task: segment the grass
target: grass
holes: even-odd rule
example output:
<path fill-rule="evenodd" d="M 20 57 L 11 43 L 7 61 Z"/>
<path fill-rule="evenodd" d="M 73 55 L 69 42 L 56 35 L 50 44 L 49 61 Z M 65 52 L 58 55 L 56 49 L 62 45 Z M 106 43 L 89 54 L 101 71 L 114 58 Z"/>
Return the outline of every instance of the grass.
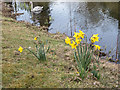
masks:
<path fill-rule="evenodd" d="M 5 88 L 101 88 L 111 88 L 118 87 L 118 65 L 114 63 L 110 63 L 105 61 L 106 60 L 101 60 L 101 69 L 100 74 L 101 72 L 102 77 L 99 81 L 92 77 L 92 76 L 89 72 L 88 78 L 82 81 L 79 78 L 77 72 L 75 68 L 77 64 L 76 63 L 73 57 L 73 50 L 69 46 L 64 43 L 65 35 L 59 33 L 57 34 L 51 34 L 45 31 L 41 31 L 41 29 L 35 26 L 33 26 L 24 22 L 19 22 L 7 17 L 2 17 L 2 56 L 3 54 L 2 63 L 2 87 Z M 33 44 L 34 40 L 33 40 L 35 36 L 40 36 L 40 39 L 44 41 L 48 40 L 50 47 L 51 45 L 51 50 L 55 51 L 56 55 L 49 53 L 47 55 L 47 61 L 43 62 L 38 61 L 32 54 L 27 51 L 23 50 L 23 51 L 24 52 L 20 53 L 16 50 L 21 46 L 26 47 L 31 47 L 31 49 L 34 49 L 35 45 Z"/>

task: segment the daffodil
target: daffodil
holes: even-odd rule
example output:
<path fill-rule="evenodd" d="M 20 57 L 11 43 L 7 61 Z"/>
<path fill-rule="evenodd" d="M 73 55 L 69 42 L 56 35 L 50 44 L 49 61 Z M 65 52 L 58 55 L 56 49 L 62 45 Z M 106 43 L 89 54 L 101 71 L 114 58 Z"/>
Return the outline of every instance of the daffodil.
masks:
<path fill-rule="evenodd" d="M 37 40 L 37 37 L 35 37 L 34 40 Z"/>
<path fill-rule="evenodd" d="M 79 31 L 80 37 L 83 38 L 84 38 L 85 33 L 83 33 L 80 29 Z"/>
<path fill-rule="evenodd" d="M 76 73 L 79 74 L 79 72 Z"/>
<path fill-rule="evenodd" d="M 100 47 L 102 46 L 97 45 L 93 45 L 95 46 L 95 50 L 100 50 Z"/>
<path fill-rule="evenodd" d="M 75 50 L 77 45 L 72 39 L 72 42 L 74 43 L 70 44 L 73 50 L 75 47 Z"/>
<path fill-rule="evenodd" d="M 80 42 L 83 40 L 81 39 L 77 39 L 76 37 L 76 41 L 77 45 L 81 43 Z"/>
<path fill-rule="evenodd" d="M 99 39 L 98 34 L 94 34 L 91 38 L 91 42 L 94 43 L 96 40 L 98 43 Z"/>
<path fill-rule="evenodd" d="M 22 52 L 23 50 L 24 49 L 20 46 L 18 49 L 19 52 Z"/>
<path fill-rule="evenodd" d="M 74 32 L 74 36 L 72 36 L 76 38 L 76 39 L 80 38 L 80 33 L 78 33 Z"/>
<path fill-rule="evenodd" d="M 71 44 L 71 40 L 68 36 L 65 40 L 66 45 L 67 44 Z"/>
<path fill-rule="evenodd" d="M 93 34 L 92 38 L 93 37 L 98 37 L 99 34 Z"/>

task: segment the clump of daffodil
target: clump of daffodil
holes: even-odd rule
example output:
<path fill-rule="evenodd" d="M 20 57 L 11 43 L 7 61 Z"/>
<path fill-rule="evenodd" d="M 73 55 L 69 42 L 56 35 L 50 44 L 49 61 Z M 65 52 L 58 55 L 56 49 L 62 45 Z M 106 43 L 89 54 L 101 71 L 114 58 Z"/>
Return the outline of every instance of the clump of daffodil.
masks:
<path fill-rule="evenodd" d="M 80 29 L 79 32 L 74 32 L 74 36 L 73 34 L 74 40 L 70 41 L 72 40 L 68 37 L 65 39 L 65 43 L 70 45 L 72 48 L 72 49 L 76 49 L 74 51 L 74 56 L 76 61 L 78 65 L 78 67 L 77 67 L 79 72 L 77 72 L 82 79 L 84 79 L 86 77 L 89 70 L 89 68 L 91 61 L 93 57 L 93 48 L 89 48 L 91 44 L 88 44 L 87 41 L 87 35 L 86 37 L 85 33 L 83 33 Z M 90 39 L 91 39 L 92 45 L 93 46 L 95 46 L 95 50 L 100 50 L 100 46 L 98 45 L 93 45 L 95 44 L 93 43 L 97 41 L 98 43 L 99 39 L 98 34 L 94 34 Z M 99 78 L 99 77 L 95 75 L 98 74 L 98 71 L 95 70 L 95 68 L 92 72 L 94 76 Z M 83 41 L 83 45 L 82 43 L 82 39 L 83 40 L 85 39 L 84 38 L 86 39 L 85 42 Z"/>
<path fill-rule="evenodd" d="M 20 46 L 18 49 L 19 52 L 22 52 L 23 50 L 24 49 Z"/>
<path fill-rule="evenodd" d="M 100 47 L 102 46 L 97 45 L 93 45 L 95 46 L 95 50 L 100 50 Z"/>
<path fill-rule="evenodd" d="M 71 40 L 68 36 L 65 40 L 66 44 L 70 44 L 69 45 L 71 44 Z"/>
<path fill-rule="evenodd" d="M 99 39 L 98 34 L 95 34 L 90 38 L 92 43 L 96 42 L 97 41 L 98 43 Z"/>
<path fill-rule="evenodd" d="M 34 39 L 36 42 L 37 38 L 37 37 L 35 37 Z"/>
<path fill-rule="evenodd" d="M 46 60 L 46 53 L 49 52 L 50 46 L 47 45 L 47 44 L 48 43 L 46 39 L 46 46 L 44 44 L 41 40 L 38 39 L 38 42 L 40 42 L 40 43 L 34 42 L 36 51 L 32 51 L 31 48 L 32 47 L 25 48 L 23 48 L 27 50 L 32 54 L 39 60 Z M 20 46 L 18 49 L 19 52 L 22 52 L 23 50 L 24 49 Z M 37 38 L 39 37 L 35 37 L 34 40 L 37 40 Z"/>

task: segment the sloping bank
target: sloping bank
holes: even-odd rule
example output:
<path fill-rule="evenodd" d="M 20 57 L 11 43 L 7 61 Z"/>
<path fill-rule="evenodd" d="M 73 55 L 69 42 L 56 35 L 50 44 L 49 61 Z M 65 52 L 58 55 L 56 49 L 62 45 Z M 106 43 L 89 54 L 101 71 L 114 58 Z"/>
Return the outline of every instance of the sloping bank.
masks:
<path fill-rule="evenodd" d="M 71 88 L 93 88 L 97 87 L 102 88 L 106 87 L 107 88 L 118 87 L 118 65 L 114 63 L 110 63 L 105 60 L 100 60 L 101 64 L 100 65 L 101 71 L 100 69 L 101 79 L 99 80 L 95 80 L 89 72 L 87 79 L 86 79 L 82 81 L 80 80 L 76 70 L 75 68 L 76 64 L 75 59 L 74 61 L 73 50 L 69 46 L 65 44 L 64 39 L 67 37 L 64 35 L 59 33 L 55 34 L 52 34 L 42 30 L 42 28 L 39 28 L 30 24 L 23 22 L 19 22 L 11 18 L 3 17 L 2 18 L 2 38 L 3 36 L 2 43 L 2 52 L 3 56 L 2 61 L 2 84 L 4 88 L 29 88 L 27 87 L 36 88 L 61 88 L 66 87 Z M 47 54 L 47 61 L 43 62 L 38 61 L 32 54 L 25 50 L 24 49 L 22 53 L 20 53 L 16 50 L 20 47 L 18 46 L 26 47 L 30 47 L 34 50 L 35 45 L 34 44 L 34 40 L 33 40 L 35 36 L 37 36 L 43 41 L 48 40 L 50 46 L 50 50 L 55 52 L 51 52 Z"/>

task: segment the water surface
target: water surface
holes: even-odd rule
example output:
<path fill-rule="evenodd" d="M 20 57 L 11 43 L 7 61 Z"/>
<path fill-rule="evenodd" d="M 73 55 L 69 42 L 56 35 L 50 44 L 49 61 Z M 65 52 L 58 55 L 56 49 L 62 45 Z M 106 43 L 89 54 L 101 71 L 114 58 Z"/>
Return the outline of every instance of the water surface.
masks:
<path fill-rule="evenodd" d="M 80 29 L 81 30 L 88 36 L 89 39 L 92 35 L 93 34 L 99 34 L 100 40 L 100 42 L 98 42 L 94 43 L 100 45 L 102 49 L 105 49 L 106 46 L 106 50 L 104 50 L 107 54 L 111 49 L 112 51 L 113 52 L 109 55 L 114 57 L 116 57 L 116 52 L 117 46 L 119 51 L 120 51 L 120 47 L 119 49 L 120 43 L 120 38 L 118 38 L 120 35 L 120 33 L 118 33 L 119 29 L 118 28 L 118 3 L 108 2 L 110 3 L 102 2 L 104 3 L 96 2 L 91 2 L 93 3 L 87 2 L 88 3 L 84 2 L 33 2 L 33 7 L 38 6 L 42 6 L 44 7 L 42 12 L 39 14 L 35 14 L 31 12 L 30 7 L 31 6 L 29 2 L 25 3 L 19 3 L 21 2 L 14 3 L 13 1 L 14 12 L 20 13 L 24 13 L 25 14 L 16 17 L 16 18 L 19 22 L 21 20 L 32 23 L 38 26 L 46 26 L 49 28 L 49 32 L 52 33 L 61 32 L 59 33 L 64 33 L 69 36 L 72 36 L 76 30 L 77 33 Z M 118 42 L 118 46 L 117 44 Z"/>

